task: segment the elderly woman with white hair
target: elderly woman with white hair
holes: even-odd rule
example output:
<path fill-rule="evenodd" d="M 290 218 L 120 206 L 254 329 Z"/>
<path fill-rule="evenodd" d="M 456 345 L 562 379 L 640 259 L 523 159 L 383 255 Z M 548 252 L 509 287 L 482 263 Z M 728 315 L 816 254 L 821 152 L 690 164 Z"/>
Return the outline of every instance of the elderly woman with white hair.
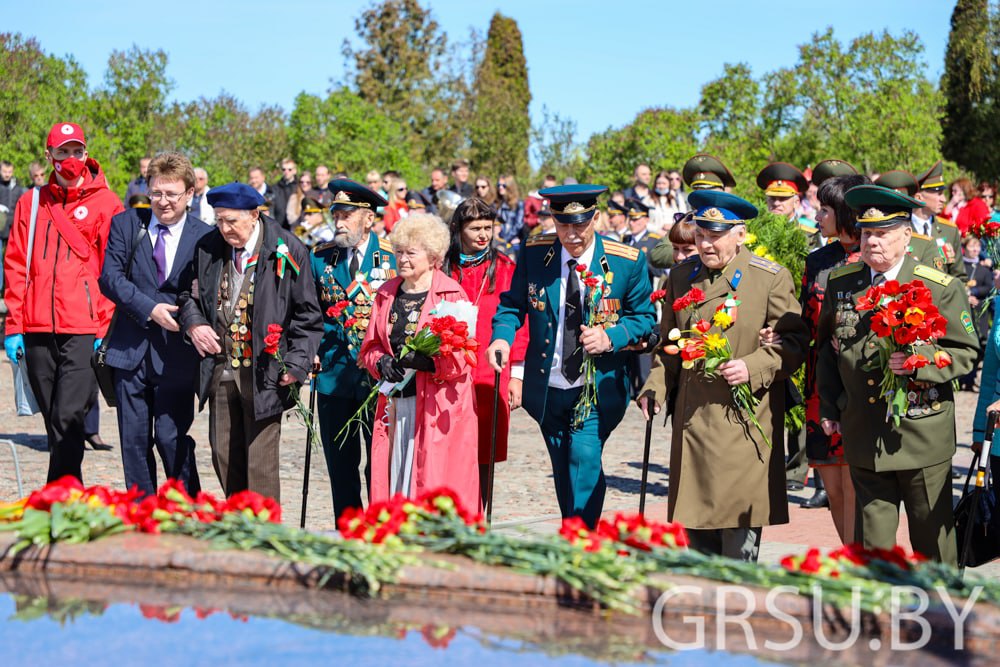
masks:
<path fill-rule="evenodd" d="M 473 511 L 480 508 L 478 464 L 478 423 L 474 407 L 473 376 L 464 355 L 451 355 L 432 358 L 415 352 L 400 354 L 405 342 L 430 322 L 439 302 L 469 301 L 461 285 L 440 270 L 451 240 L 448 228 L 436 215 L 416 214 L 399 221 L 390 237 L 397 260 L 397 277 L 384 283 L 376 294 L 367 333 L 358 359 L 376 379 L 400 383 L 411 368 L 415 377 L 391 396 L 380 395 L 376 411 L 371 453 L 371 502 L 383 501 L 398 493 L 413 497 L 442 486 L 451 487 L 465 507 Z"/>

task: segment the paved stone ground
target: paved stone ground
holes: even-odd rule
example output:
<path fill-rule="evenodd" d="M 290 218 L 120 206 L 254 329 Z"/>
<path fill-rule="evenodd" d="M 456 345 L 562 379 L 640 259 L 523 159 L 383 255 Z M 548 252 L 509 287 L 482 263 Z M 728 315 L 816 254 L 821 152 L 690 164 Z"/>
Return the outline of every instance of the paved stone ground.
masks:
<path fill-rule="evenodd" d="M 521 409 L 512 418 L 508 461 L 497 465 L 493 525 L 508 532 L 550 532 L 557 529 L 559 522 L 548 457 L 536 423 Z M 42 417 L 17 417 L 13 408 L 12 378 L 6 359 L 0 365 L 0 395 L 9 398 L 0 402 L 0 501 L 17 498 L 17 487 L 9 443 L 13 443 L 20 463 L 26 492 L 45 484 L 48 457 Z M 606 445 L 604 463 L 608 486 L 605 512 L 638 510 L 645 421 L 633 405 Z M 765 528 L 761 553 L 762 562 L 773 562 L 808 545 L 830 547 L 840 544 L 828 511 L 801 509 L 800 504 L 814 493 L 810 485 L 804 491 L 789 493 L 791 516 L 790 524 Z M 296 416 L 288 415 L 283 427 L 280 471 L 286 523 L 298 523 L 300 513 L 306 430 Z M 115 450 L 104 452 L 87 451 L 83 464 L 84 482 L 123 487 L 122 465 L 118 445 L 116 412 L 102 403 L 101 434 Z M 670 429 L 654 425 L 646 514 L 655 519 L 666 520 Z M 328 476 L 319 446 L 313 453 L 307 508 L 307 527 L 316 530 L 335 529 Z M 958 450 L 954 464 L 964 472 L 971 460 L 971 425 L 977 394 L 962 392 L 957 399 Z M 197 459 L 204 489 L 221 495 L 220 486 L 212 468 L 208 443 L 207 411 L 196 416 L 192 434 L 198 444 Z M 1000 560 L 978 570 L 991 576 L 1000 576 Z M 901 544 L 907 544 L 904 516 L 899 537 Z M 956 502 L 964 479 L 953 483 Z"/>

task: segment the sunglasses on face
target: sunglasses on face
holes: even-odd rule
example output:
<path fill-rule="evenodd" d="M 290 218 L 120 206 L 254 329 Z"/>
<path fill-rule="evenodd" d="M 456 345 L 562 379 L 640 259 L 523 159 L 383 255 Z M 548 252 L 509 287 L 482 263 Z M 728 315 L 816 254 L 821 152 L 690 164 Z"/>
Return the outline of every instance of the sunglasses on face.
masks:
<path fill-rule="evenodd" d="M 505 183 L 498 183 L 497 186 L 498 189 L 505 188 L 507 187 Z"/>

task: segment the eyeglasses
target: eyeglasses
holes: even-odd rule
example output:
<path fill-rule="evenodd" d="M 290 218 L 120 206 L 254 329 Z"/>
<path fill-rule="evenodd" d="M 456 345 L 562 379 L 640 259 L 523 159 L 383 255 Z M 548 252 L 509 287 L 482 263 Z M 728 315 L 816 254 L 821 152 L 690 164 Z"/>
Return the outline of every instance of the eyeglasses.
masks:
<path fill-rule="evenodd" d="M 294 172 L 296 168 L 292 167 L 283 167 L 282 170 L 284 172 Z"/>
<path fill-rule="evenodd" d="M 500 189 L 505 188 L 507 187 L 506 183 L 499 182 L 498 184 L 497 182 L 497 188 Z"/>
<path fill-rule="evenodd" d="M 403 193 L 407 192 L 407 188 L 397 188 L 396 192 L 399 193 Z"/>
<path fill-rule="evenodd" d="M 153 192 L 149 192 L 148 196 L 151 201 L 157 201 L 163 199 L 171 203 L 177 203 L 182 197 L 186 195 L 186 192 L 174 193 Z"/>
<path fill-rule="evenodd" d="M 480 184 L 475 186 L 478 189 L 488 189 L 490 185 L 486 184 Z"/>

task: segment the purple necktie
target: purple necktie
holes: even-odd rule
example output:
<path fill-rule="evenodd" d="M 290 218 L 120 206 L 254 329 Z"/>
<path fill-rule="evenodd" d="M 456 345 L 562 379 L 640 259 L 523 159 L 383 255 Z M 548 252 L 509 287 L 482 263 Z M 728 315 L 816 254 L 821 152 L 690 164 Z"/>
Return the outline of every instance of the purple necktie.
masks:
<path fill-rule="evenodd" d="M 163 284 L 166 278 L 166 268 L 167 264 L 166 255 L 166 238 L 170 232 L 170 228 L 160 224 L 157 238 L 153 250 L 153 258 L 157 268 L 157 274 L 158 284 Z"/>

